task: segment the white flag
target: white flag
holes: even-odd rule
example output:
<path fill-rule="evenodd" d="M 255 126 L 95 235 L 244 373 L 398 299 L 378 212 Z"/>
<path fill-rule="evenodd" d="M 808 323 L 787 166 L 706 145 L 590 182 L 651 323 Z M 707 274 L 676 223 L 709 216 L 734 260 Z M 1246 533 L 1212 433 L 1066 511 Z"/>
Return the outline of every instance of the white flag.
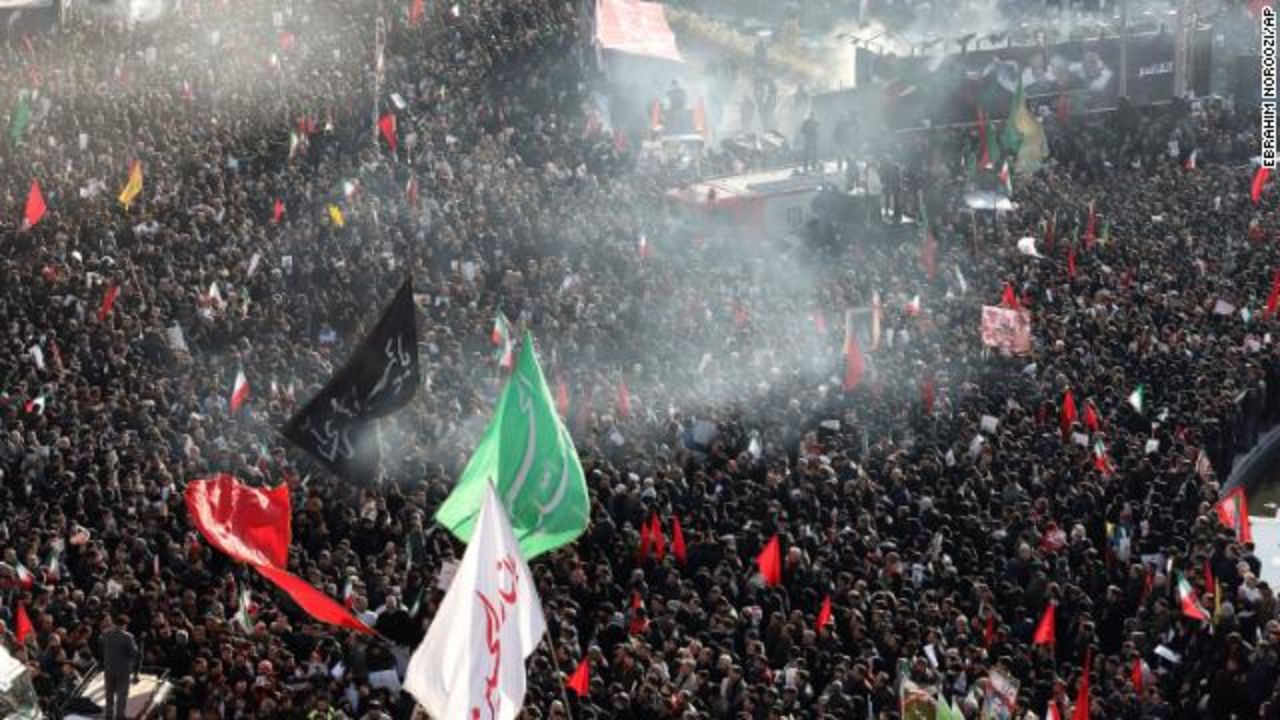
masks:
<path fill-rule="evenodd" d="M 408 665 L 404 687 L 433 717 L 511 720 L 521 711 L 526 688 L 525 659 L 533 653 L 547 627 L 532 575 L 519 549 L 506 512 L 490 484 L 470 541 L 450 587 L 421 645 L 416 649 Z"/>

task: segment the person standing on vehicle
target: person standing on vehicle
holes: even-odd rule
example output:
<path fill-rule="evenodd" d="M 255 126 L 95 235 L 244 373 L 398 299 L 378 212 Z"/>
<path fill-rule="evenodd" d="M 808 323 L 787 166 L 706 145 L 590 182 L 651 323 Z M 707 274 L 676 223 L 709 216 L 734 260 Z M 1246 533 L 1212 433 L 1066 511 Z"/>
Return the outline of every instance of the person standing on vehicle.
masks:
<path fill-rule="evenodd" d="M 109 720 L 121 720 L 126 717 L 126 708 L 131 678 L 136 674 L 138 661 L 140 656 L 137 644 L 132 634 L 127 630 L 128 618 L 122 615 L 113 623 L 109 617 L 104 621 L 102 638 L 103 664 L 106 696 L 103 717 Z"/>

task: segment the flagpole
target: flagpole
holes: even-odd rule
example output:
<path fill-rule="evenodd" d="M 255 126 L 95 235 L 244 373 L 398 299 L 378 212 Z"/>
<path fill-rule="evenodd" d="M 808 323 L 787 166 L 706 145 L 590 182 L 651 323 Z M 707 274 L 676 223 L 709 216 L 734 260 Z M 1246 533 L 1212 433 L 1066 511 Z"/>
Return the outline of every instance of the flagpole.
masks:
<path fill-rule="evenodd" d="M 545 640 L 557 678 L 560 678 L 563 674 L 558 664 L 554 645 L 549 632 L 544 635 Z M 558 680 L 560 688 L 561 698 L 565 705 L 565 713 L 568 720 L 573 720 L 569 699 L 565 685 L 562 680 Z"/>

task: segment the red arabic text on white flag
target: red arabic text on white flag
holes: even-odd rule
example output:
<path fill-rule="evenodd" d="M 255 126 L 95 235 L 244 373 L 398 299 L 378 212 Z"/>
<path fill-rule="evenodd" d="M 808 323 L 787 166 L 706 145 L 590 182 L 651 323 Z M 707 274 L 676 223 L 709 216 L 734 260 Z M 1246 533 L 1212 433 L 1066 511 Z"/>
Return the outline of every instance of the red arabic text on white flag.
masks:
<path fill-rule="evenodd" d="M 522 708 L 526 687 L 525 661 L 534 651 L 547 627 L 535 584 L 515 538 L 506 512 L 490 483 L 468 547 L 442 603 L 421 645 L 416 649 L 408 665 L 404 688 L 435 718 L 478 718 L 482 720 L 513 720 Z"/>

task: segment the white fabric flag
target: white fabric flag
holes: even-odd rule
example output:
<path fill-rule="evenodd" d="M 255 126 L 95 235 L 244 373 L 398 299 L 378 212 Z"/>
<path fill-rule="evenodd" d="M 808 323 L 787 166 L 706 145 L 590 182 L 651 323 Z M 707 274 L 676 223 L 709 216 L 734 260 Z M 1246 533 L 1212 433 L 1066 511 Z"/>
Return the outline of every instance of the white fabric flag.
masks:
<path fill-rule="evenodd" d="M 546 629 L 542 607 L 528 567 L 520 552 L 506 512 L 490 484 L 470 541 L 450 587 L 421 645 L 415 650 L 407 668 L 404 688 L 435 718 L 483 718 L 487 720 L 513 720 L 521 710 L 526 690 L 525 661 L 534 651 Z"/>

